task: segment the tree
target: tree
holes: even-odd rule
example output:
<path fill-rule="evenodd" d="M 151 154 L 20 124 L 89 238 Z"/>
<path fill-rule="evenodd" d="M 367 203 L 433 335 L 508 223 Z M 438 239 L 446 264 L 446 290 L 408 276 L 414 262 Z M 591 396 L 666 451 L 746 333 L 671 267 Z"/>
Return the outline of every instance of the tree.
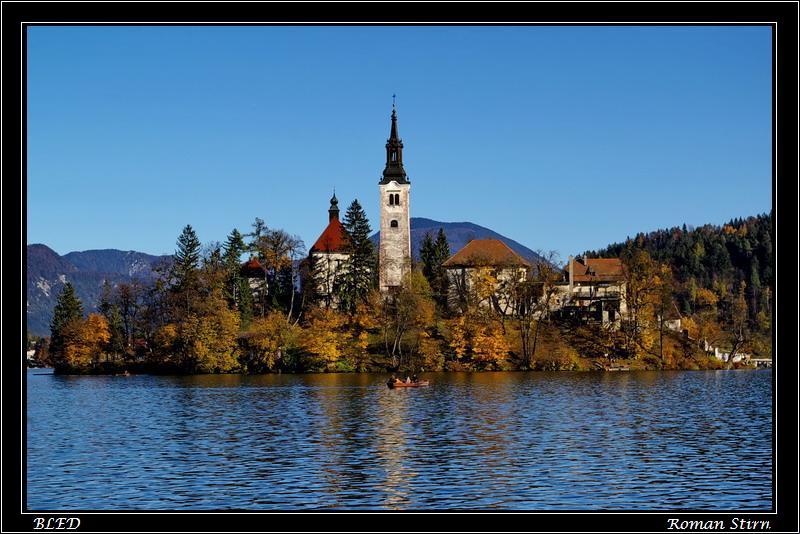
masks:
<path fill-rule="evenodd" d="M 58 369 L 62 371 L 66 370 L 84 372 L 98 367 L 101 355 L 105 346 L 107 346 L 110 336 L 107 322 L 101 314 L 90 314 L 85 320 L 81 318 L 74 319 L 67 323 L 62 330 L 63 340 L 63 353 Z"/>
<path fill-rule="evenodd" d="M 728 363 L 728 367 L 732 366 L 735 355 L 742 351 L 743 349 L 750 340 L 750 331 L 748 327 L 748 310 L 746 296 L 746 284 L 742 281 L 739 285 L 738 291 L 727 298 L 723 310 L 723 320 L 724 330 L 730 349 Z"/>
<path fill-rule="evenodd" d="M 447 305 L 449 283 L 446 271 L 442 264 L 450 257 L 449 243 L 442 228 L 440 228 L 435 242 L 427 232 L 420 247 L 420 257 L 422 264 L 422 271 L 429 283 L 432 289 L 434 298 L 440 310 L 445 310 Z"/>
<path fill-rule="evenodd" d="M 248 248 L 241 233 L 235 227 L 228 236 L 226 242 L 223 246 L 224 251 L 223 257 L 226 273 L 225 295 L 229 303 L 239 311 L 241 321 L 246 324 L 252 316 L 252 295 L 246 279 L 241 276 L 241 258 Z"/>
<path fill-rule="evenodd" d="M 281 312 L 273 311 L 265 317 L 255 318 L 244 332 L 240 335 L 241 354 L 240 358 L 243 366 L 248 373 L 259 373 L 270 372 L 282 369 L 293 370 L 290 359 L 299 347 L 300 328 L 296 325 L 288 323 Z"/>
<path fill-rule="evenodd" d="M 179 323 L 177 333 L 180 362 L 184 370 L 194 373 L 225 373 L 235 370 L 238 365 L 238 347 L 236 341 L 240 326 L 238 314 L 228 308 L 221 290 L 215 288 L 200 304 Z"/>
<path fill-rule="evenodd" d="M 83 309 L 80 300 L 76 297 L 74 289 L 71 283 L 67 282 L 58 297 L 50 325 L 51 333 L 49 349 L 50 355 L 55 367 L 58 368 L 65 364 L 64 353 L 65 330 L 68 326 L 82 319 L 83 315 Z"/>
<path fill-rule="evenodd" d="M 305 245 L 299 237 L 291 235 L 280 229 L 268 229 L 264 228 L 253 246 L 264 269 L 266 290 L 262 292 L 261 313 L 262 317 L 266 315 L 266 310 L 270 308 L 277 308 L 285 310 L 287 315 L 287 321 L 292 319 L 293 313 L 297 311 L 295 307 L 295 298 L 298 273 L 297 260 L 305 254 Z"/>
<path fill-rule="evenodd" d="M 105 279 L 98 305 L 98 310 L 102 316 L 106 319 L 109 331 L 109 341 L 106 349 L 106 353 L 114 358 L 124 354 L 127 344 L 127 338 L 123 323 L 123 319 L 119 307 L 114 301 L 114 292 L 111 285 L 108 280 Z"/>
<path fill-rule="evenodd" d="M 306 327 L 303 332 L 302 341 L 304 351 L 309 357 L 309 368 L 313 370 L 322 371 L 334 370 L 337 362 L 342 355 L 342 349 L 346 340 L 341 328 L 344 324 L 344 317 L 335 311 L 323 308 L 315 308 L 308 315 Z"/>
<path fill-rule="evenodd" d="M 198 282 L 198 272 L 200 264 L 201 250 L 201 244 L 191 225 L 186 225 L 178 239 L 178 247 L 174 255 L 174 260 L 172 266 L 172 274 L 174 282 L 173 291 L 178 297 L 178 301 L 188 313 L 197 296 Z"/>
<path fill-rule="evenodd" d="M 547 254 L 539 252 L 540 259 L 534 266 L 529 277 L 522 279 L 514 278 L 506 280 L 501 287 L 502 295 L 513 311 L 514 320 L 518 328 L 520 339 L 522 367 L 526 369 L 532 369 L 534 361 L 541 323 L 550 320 L 551 310 L 555 307 L 559 284 L 564 276 L 558 267 L 559 260 L 556 252 L 552 251 Z"/>
<path fill-rule="evenodd" d="M 371 230 L 366 214 L 357 200 L 354 200 L 348 208 L 343 221 L 343 226 L 347 235 L 347 250 L 349 257 L 342 267 L 342 271 L 337 290 L 340 308 L 348 313 L 354 313 L 359 302 L 366 302 L 371 289 L 374 285 L 375 270 L 374 253 L 374 246 L 369 237 Z"/>
<path fill-rule="evenodd" d="M 391 358 L 391 364 L 394 369 L 399 369 L 406 363 L 414 359 L 421 347 L 427 329 L 432 326 L 434 315 L 434 303 L 432 298 L 430 286 L 422 273 L 416 270 L 412 270 L 404 278 L 400 289 L 394 294 L 381 300 L 379 307 L 380 314 L 378 322 L 381 332 L 387 357 Z"/>

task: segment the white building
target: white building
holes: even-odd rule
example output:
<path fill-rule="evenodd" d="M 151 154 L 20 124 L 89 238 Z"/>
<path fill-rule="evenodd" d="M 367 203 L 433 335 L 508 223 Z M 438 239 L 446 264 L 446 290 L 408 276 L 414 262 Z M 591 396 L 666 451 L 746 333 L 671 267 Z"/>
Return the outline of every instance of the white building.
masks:
<path fill-rule="evenodd" d="M 393 104 L 390 136 L 386 144 L 386 163 L 382 179 L 379 183 L 380 201 L 379 287 L 381 292 L 387 292 L 399 287 L 404 277 L 411 269 L 410 204 L 410 184 L 403 166 L 403 144 L 398 135 L 396 110 Z"/>
<path fill-rule="evenodd" d="M 348 242 L 346 232 L 339 218 L 338 201 L 334 192 L 329 210 L 329 221 L 328 225 L 308 252 L 311 265 L 311 275 L 315 281 L 317 294 L 325 305 L 336 308 L 337 301 L 335 294 L 337 283 L 343 273 L 350 255 L 347 251 Z"/>

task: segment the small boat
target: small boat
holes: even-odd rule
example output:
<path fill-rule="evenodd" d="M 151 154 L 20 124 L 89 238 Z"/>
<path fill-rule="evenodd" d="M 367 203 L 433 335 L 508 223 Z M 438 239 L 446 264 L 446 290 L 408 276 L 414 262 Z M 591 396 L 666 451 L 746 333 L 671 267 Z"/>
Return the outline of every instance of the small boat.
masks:
<path fill-rule="evenodd" d="M 428 386 L 430 381 L 426 380 L 421 380 L 414 382 L 393 381 L 389 380 L 386 385 L 390 388 L 398 388 L 417 387 Z"/>

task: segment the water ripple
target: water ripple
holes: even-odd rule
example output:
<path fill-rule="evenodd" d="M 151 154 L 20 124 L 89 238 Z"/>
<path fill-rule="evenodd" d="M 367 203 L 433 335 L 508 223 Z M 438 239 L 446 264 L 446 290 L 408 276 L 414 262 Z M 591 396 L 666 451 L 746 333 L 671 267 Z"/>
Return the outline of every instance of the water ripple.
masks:
<path fill-rule="evenodd" d="M 432 387 L 414 390 L 387 390 L 384 375 L 222 376 L 176 377 L 68 377 L 28 375 L 28 509 L 88 510 L 93 509 L 451 509 L 608 510 L 737 509 L 768 510 L 772 504 L 772 454 L 771 371 L 726 372 L 534 373 L 431 374 Z"/>

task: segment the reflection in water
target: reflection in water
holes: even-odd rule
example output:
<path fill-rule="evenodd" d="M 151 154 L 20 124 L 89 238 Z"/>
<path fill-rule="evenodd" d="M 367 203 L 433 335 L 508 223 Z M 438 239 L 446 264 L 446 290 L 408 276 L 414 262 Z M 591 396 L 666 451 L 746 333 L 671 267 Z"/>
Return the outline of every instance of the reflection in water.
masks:
<path fill-rule="evenodd" d="M 771 506 L 772 460 L 771 370 L 730 372 L 526 373 L 429 374 L 429 388 L 389 390 L 385 385 L 386 375 L 356 374 L 162 377 L 65 377 L 28 375 L 28 505 L 30 509 L 510 509 L 726 510 L 735 509 L 768 510 Z"/>

